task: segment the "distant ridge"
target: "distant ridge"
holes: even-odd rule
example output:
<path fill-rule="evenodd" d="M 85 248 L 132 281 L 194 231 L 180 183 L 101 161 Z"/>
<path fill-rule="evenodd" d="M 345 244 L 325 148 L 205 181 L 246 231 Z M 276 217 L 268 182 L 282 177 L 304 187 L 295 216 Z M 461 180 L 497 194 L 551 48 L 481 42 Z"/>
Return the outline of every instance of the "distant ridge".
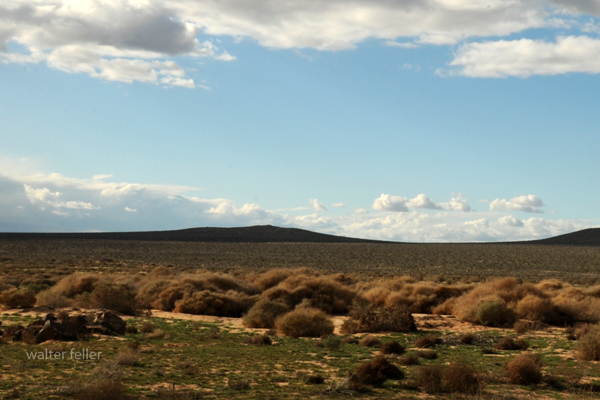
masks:
<path fill-rule="evenodd" d="M 260 226 L 225 228 L 206 227 L 164 231 L 128 232 L 73 233 L 0 233 L 0 240 L 21 240 L 60 239 L 99 240 L 125 240 L 148 241 L 172 241 L 195 242 L 301 242 L 322 243 L 397 243 L 353 238 L 324 234 L 296 228 L 284 228 L 267 225 Z"/>
<path fill-rule="evenodd" d="M 549 238 L 540 240 L 521 242 L 520 243 L 544 244 L 551 245 L 561 245 L 584 246 L 600 246 L 600 228 L 590 228 L 582 230 Z"/>

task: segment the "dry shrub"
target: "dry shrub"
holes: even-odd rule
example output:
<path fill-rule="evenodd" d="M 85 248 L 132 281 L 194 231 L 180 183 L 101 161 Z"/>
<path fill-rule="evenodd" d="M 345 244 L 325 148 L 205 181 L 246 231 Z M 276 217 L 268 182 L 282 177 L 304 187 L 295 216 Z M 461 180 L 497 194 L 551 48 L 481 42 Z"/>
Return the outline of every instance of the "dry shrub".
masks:
<path fill-rule="evenodd" d="M 392 364 L 383 356 L 378 356 L 378 357 L 369 362 L 360 365 L 350 379 L 354 382 L 360 385 L 370 385 L 379 386 L 389 379 L 396 380 L 404 378 L 404 374 L 399 368 Z"/>
<path fill-rule="evenodd" d="M 443 384 L 450 392 L 454 393 L 473 394 L 477 392 L 480 385 L 480 381 L 479 377 L 472 368 L 460 362 L 452 363 L 444 369 L 442 380 Z"/>
<path fill-rule="evenodd" d="M 71 306 L 72 302 L 65 296 L 52 290 L 53 289 L 48 289 L 39 292 L 36 296 L 36 306 L 44 306 L 56 308 L 62 308 Z"/>
<path fill-rule="evenodd" d="M 359 342 L 361 346 L 368 347 L 376 347 L 381 345 L 381 342 L 379 338 L 373 335 L 368 335 L 364 337 L 363 337 Z"/>
<path fill-rule="evenodd" d="M 321 341 L 325 348 L 326 348 L 331 351 L 338 350 L 342 343 L 342 339 L 338 336 L 334 335 L 327 335 L 326 337 L 321 340 Z"/>
<path fill-rule="evenodd" d="M 250 337 L 245 338 L 243 342 L 247 344 L 257 345 L 260 346 L 267 345 L 271 345 L 272 341 L 270 337 L 266 335 L 262 335 L 258 334 L 259 335 L 254 335 Z"/>
<path fill-rule="evenodd" d="M 576 344 L 576 348 L 578 353 L 579 358 L 590 361 L 600 361 L 600 325 L 593 325 L 595 326 L 588 327 L 586 332 L 579 338 Z"/>
<path fill-rule="evenodd" d="M 438 344 L 442 343 L 442 339 L 439 338 L 432 335 L 426 335 L 414 341 L 414 346 L 420 348 L 431 348 Z"/>
<path fill-rule="evenodd" d="M 139 288 L 136 295 L 136 299 L 138 304 L 141 308 L 149 309 L 155 307 L 161 309 L 160 307 L 156 307 L 155 304 L 160 296 L 161 292 L 167 288 L 171 282 L 170 280 L 162 279 L 152 280 L 146 283 Z"/>
<path fill-rule="evenodd" d="M 435 359 L 439 358 L 438 357 L 437 353 L 433 350 L 420 350 L 422 351 L 417 351 L 414 353 L 417 357 L 431 360 Z"/>
<path fill-rule="evenodd" d="M 419 357 L 414 354 L 408 354 L 408 355 L 401 357 L 398 358 L 398 364 L 403 365 L 419 365 L 420 363 Z"/>
<path fill-rule="evenodd" d="M 304 300 L 308 300 L 310 307 L 320 309 L 329 314 L 346 314 L 352 302 L 356 295 L 356 291 L 329 277 L 315 276 L 311 276 L 304 274 L 291 275 L 276 286 L 269 289 L 260 296 L 265 297 L 271 300 L 283 302 L 291 308 L 296 306 Z"/>
<path fill-rule="evenodd" d="M 241 317 L 243 313 L 247 312 L 250 308 L 255 303 L 256 297 L 232 290 L 227 291 L 226 293 L 213 292 L 206 290 L 186 294 L 183 298 L 176 301 L 174 305 L 174 312 L 186 313 L 197 315 L 211 315 L 225 317 Z"/>
<path fill-rule="evenodd" d="M 459 336 L 459 342 L 463 344 L 469 345 L 473 344 L 476 338 L 476 336 L 475 334 L 471 332 L 466 332 L 468 333 L 464 333 Z"/>
<path fill-rule="evenodd" d="M 539 383 L 542 379 L 540 359 L 536 355 L 528 354 L 520 354 L 505 365 L 505 372 L 510 382 L 516 384 L 526 385 Z"/>
<path fill-rule="evenodd" d="M 528 321 L 523 320 L 519 320 L 514 323 L 513 327 L 514 331 L 518 334 L 523 334 L 532 330 L 532 324 Z"/>
<path fill-rule="evenodd" d="M 457 298 L 452 298 L 448 299 L 444 302 L 438 305 L 432 309 L 432 314 L 441 315 L 452 315 L 453 313 L 454 306 L 457 300 Z"/>
<path fill-rule="evenodd" d="M 90 296 L 90 300 L 93 307 L 98 308 L 104 308 L 122 313 L 128 315 L 136 315 L 136 299 L 132 289 L 126 285 L 122 284 L 116 284 L 108 282 L 97 284 Z"/>
<path fill-rule="evenodd" d="M 514 312 L 508 308 L 504 300 L 493 297 L 489 297 L 480 300 L 477 304 L 475 315 L 476 321 L 482 325 L 487 326 L 494 326 L 499 327 L 514 323 L 515 317 Z"/>
<path fill-rule="evenodd" d="M 359 342 L 357 338 L 352 336 L 348 336 L 350 337 L 345 337 L 342 341 L 343 344 L 358 344 Z"/>
<path fill-rule="evenodd" d="M 443 372 L 443 368 L 439 365 L 425 365 L 420 367 L 417 372 L 417 383 L 420 388 L 424 391 L 429 394 L 433 394 L 441 392 L 443 388 L 442 384 Z"/>
<path fill-rule="evenodd" d="M 363 298 L 357 297 L 353 302 L 349 313 L 349 317 L 342 326 L 342 332 L 347 333 L 372 332 L 402 332 L 415 331 L 416 329 L 414 318 L 406 306 L 397 304 L 390 306 L 378 306 Z"/>
<path fill-rule="evenodd" d="M 555 316 L 556 312 L 555 307 L 551 300 L 541 298 L 535 295 L 527 295 L 516 304 L 516 310 L 519 316 L 533 321 L 550 322 L 554 321 L 557 317 Z"/>
<path fill-rule="evenodd" d="M 156 308 L 165 311 L 170 311 L 231 317 L 239 317 L 251 307 L 256 300 L 254 295 L 258 293 L 257 289 L 246 282 L 224 274 L 203 272 L 195 275 L 182 275 L 176 279 L 162 280 L 147 283 L 141 287 L 138 293 L 138 300 L 141 306 Z"/>
<path fill-rule="evenodd" d="M 562 324 L 571 324 L 575 321 L 594 323 L 600 322 L 600 298 L 589 296 L 583 290 L 575 288 L 567 288 L 553 298 L 553 304 L 557 307 L 558 311 L 562 313 L 565 320 Z"/>
<path fill-rule="evenodd" d="M 4 290 L 0 294 L 0 304 L 7 308 L 15 308 L 19 307 L 24 308 L 29 308 L 34 306 L 36 301 L 35 292 L 29 289 L 21 288 L 12 288 Z"/>
<path fill-rule="evenodd" d="M 441 304 L 452 298 L 458 297 L 467 291 L 471 287 L 464 285 L 447 285 L 434 282 L 417 282 L 413 280 L 407 281 L 403 279 L 397 280 L 393 279 L 391 283 L 383 282 L 378 282 L 379 285 L 364 291 L 362 296 L 377 306 L 381 306 L 385 305 L 391 307 L 399 305 L 406 306 L 412 313 L 429 313 Z"/>
<path fill-rule="evenodd" d="M 275 326 L 280 334 L 297 338 L 300 337 L 319 337 L 333 333 L 334 329 L 334 324 L 326 315 L 323 311 L 315 308 L 299 308 L 277 318 L 275 322 Z"/>
<path fill-rule="evenodd" d="M 63 278 L 54 285 L 51 289 L 54 292 L 69 298 L 86 293 L 91 293 L 99 282 L 102 280 L 106 281 L 108 279 L 97 275 L 85 273 L 82 274 L 76 273 Z"/>
<path fill-rule="evenodd" d="M 140 329 L 140 332 L 143 333 L 150 333 L 154 331 L 155 330 L 155 326 L 153 323 L 149 322 L 145 322 Z"/>
<path fill-rule="evenodd" d="M 245 327 L 254 328 L 267 328 L 265 329 L 273 328 L 276 318 L 284 314 L 289 311 L 289 307 L 282 303 L 276 301 L 272 301 L 264 297 L 254 304 L 243 317 L 242 322 Z"/>
<path fill-rule="evenodd" d="M 120 369 L 115 363 L 106 363 L 95 368 L 87 379 L 78 382 L 74 385 L 75 393 L 75 398 L 79 400 L 121 400 L 126 398 L 124 392 L 125 390 L 120 379 L 122 374 Z"/>
<path fill-rule="evenodd" d="M 126 366 L 132 366 L 137 364 L 138 362 L 138 354 L 137 350 L 129 348 L 127 350 L 119 353 L 116 358 L 115 361 L 117 365 Z"/>
<path fill-rule="evenodd" d="M 399 355 L 404 353 L 405 349 L 400 343 L 394 340 L 390 341 L 383 344 L 382 344 L 380 348 L 380 353 L 385 355 L 386 354 L 394 354 Z"/>
<path fill-rule="evenodd" d="M 512 338 L 504 338 L 494 346 L 494 349 L 499 350 L 525 350 L 530 346 L 527 342 L 522 339 L 515 340 Z"/>
<path fill-rule="evenodd" d="M 270 270 L 260 275 L 253 283 L 260 291 L 264 291 L 273 287 L 277 285 L 286 279 L 295 272 L 299 272 L 292 269 L 284 268 Z M 305 273 L 309 271 L 305 271 Z"/>

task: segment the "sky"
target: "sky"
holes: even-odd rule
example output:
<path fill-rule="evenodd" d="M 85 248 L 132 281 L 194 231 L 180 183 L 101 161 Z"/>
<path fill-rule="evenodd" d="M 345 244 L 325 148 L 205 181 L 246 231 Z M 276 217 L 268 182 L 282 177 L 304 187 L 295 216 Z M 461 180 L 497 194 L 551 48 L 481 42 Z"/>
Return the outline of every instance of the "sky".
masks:
<path fill-rule="evenodd" d="M 232 227 L 270 224 L 344 236 L 410 242 L 485 242 L 539 239 L 600 225 L 600 2 L 583 0 L 277 0 L 0 0 L 0 232 L 76 232 L 165 230 L 209 226 Z"/>

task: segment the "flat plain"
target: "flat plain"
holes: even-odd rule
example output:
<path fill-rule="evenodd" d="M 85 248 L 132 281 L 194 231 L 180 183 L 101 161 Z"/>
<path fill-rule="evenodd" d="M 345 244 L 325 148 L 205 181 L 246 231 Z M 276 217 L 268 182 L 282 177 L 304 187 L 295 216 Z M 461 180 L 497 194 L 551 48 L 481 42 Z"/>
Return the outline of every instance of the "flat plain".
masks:
<path fill-rule="evenodd" d="M 123 302 L 136 300 L 138 309 L 123 316 L 130 328 L 124 335 L 84 334 L 76 341 L 51 340 L 38 343 L 15 340 L 5 333 L 0 342 L 0 397 L 5 398 L 40 399 L 210 399 L 233 398 L 261 399 L 396 398 L 565 399 L 596 398 L 600 389 L 600 366 L 594 357 L 583 356 L 582 341 L 591 336 L 600 317 L 600 246 L 532 243 L 464 244 L 353 243 L 270 243 L 65 239 L 0 239 L 0 300 L 5 302 L 0 318 L 4 332 L 17 325 L 25 326 L 50 314 L 66 316 L 98 313 L 114 304 L 110 298 L 102 300 L 100 288 L 121 297 L 129 289 L 134 297 L 123 297 Z M 333 334 L 294 337 L 277 329 L 252 327 L 240 317 L 262 298 L 283 302 L 288 308 L 321 307 L 335 326 Z M 394 331 L 343 331 L 344 323 L 353 318 L 354 297 L 366 299 L 381 312 L 388 306 L 410 307 L 417 329 Z M 370 362 L 382 362 L 380 346 L 396 341 L 402 348 L 401 353 L 382 356 L 402 374 L 360 386 L 352 382 Z M 468 316 L 463 308 L 487 305 L 502 305 L 511 316 L 510 323 L 491 323 Z M 539 379 L 521 380 L 510 376 L 511 362 L 529 356 L 539 372 Z M 466 371 L 477 381 L 464 389 L 455 389 L 447 376 Z M 71 349 L 85 349 L 102 353 L 101 360 L 85 361 L 68 359 Z M 31 359 L 28 354 L 50 350 L 67 354 L 66 360 Z M 35 306 L 10 306 L 19 293 L 35 293 Z M 366 346 L 367 339 L 381 342 L 373 347 Z"/>

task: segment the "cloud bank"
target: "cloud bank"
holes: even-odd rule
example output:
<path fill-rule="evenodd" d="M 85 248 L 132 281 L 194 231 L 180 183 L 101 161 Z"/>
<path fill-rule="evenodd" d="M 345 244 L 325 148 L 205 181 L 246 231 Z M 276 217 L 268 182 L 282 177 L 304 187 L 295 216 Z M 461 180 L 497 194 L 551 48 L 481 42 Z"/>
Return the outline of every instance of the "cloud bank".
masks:
<path fill-rule="evenodd" d="M 211 58 L 228 62 L 236 58 L 217 46 L 221 37 L 253 41 L 264 47 L 280 49 L 314 49 L 324 51 L 348 50 L 369 39 L 381 40 L 384 45 L 406 50 L 427 45 L 454 45 L 463 43 L 449 64 L 450 72 L 441 69 L 440 74 L 456 74 L 473 77 L 490 77 L 548 75 L 572 72 L 598 73 L 598 26 L 595 20 L 599 15 L 597 2 L 556 0 L 543 1 L 513 0 L 431 0 L 392 2 L 384 0 L 329 1 L 285 0 L 268 2 L 253 0 L 181 0 L 159 1 L 135 0 L 4 0 L 0 6 L 0 63 L 44 63 L 49 67 L 69 73 L 82 73 L 98 79 L 121 82 L 146 82 L 165 86 L 200 87 L 173 58 Z M 556 37 L 556 41 L 544 41 L 525 38 L 514 40 L 497 39 L 538 28 L 569 30 L 577 29 L 585 35 Z M 593 21 L 579 22 L 580 17 L 590 17 Z"/>
<path fill-rule="evenodd" d="M 296 227 L 331 234 L 386 240 L 418 242 L 448 242 L 526 240 L 552 236 L 599 225 L 597 221 L 532 218 L 520 219 L 511 212 L 541 213 L 540 209 L 544 204 L 536 195 L 524 195 L 507 200 L 498 198 L 490 203 L 490 210 L 481 212 L 471 210 L 464 195 L 453 195 L 450 201 L 437 203 L 423 193 L 413 198 L 383 194 L 374 200 L 372 213 L 365 208 L 349 209 L 346 214 L 324 213 L 326 207 L 317 199 L 310 199 L 311 208 L 300 207 L 278 210 L 266 210 L 258 204 L 237 205 L 233 200 L 220 198 L 209 199 L 185 195 L 196 188 L 185 186 L 113 182 L 110 175 L 99 175 L 89 179 L 70 178 L 59 174 L 35 174 L 20 176 L 0 170 L 0 231 L 43 232 L 100 231 L 133 231 L 177 229 L 205 226 L 244 226 L 270 224 L 287 227 Z"/>

